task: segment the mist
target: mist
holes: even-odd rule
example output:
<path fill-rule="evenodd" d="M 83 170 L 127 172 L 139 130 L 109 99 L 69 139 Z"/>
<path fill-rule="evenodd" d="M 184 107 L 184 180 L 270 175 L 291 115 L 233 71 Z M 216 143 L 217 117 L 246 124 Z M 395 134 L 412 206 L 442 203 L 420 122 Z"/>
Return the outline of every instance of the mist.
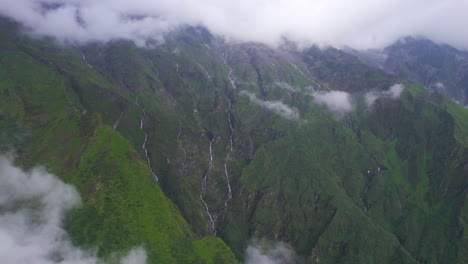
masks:
<path fill-rule="evenodd" d="M 76 189 L 71 185 L 63 183 L 60 179 L 41 168 L 35 168 L 27 172 L 14 166 L 10 157 L 0 155 L 0 263 L 26 263 L 49 264 L 59 263 L 66 264 L 105 264 L 96 255 L 96 251 L 83 250 L 74 246 L 67 233 L 63 228 L 62 223 L 65 214 L 74 208 L 78 207 L 82 202 Z M 140 247 L 131 249 L 126 256 L 122 257 L 118 263 L 123 264 L 141 264 L 146 263 L 146 251 Z"/>
<path fill-rule="evenodd" d="M 275 82 L 274 84 L 275 86 L 285 90 L 285 91 L 293 93 L 300 92 L 301 90 L 300 88 L 294 87 L 287 83 L 283 82 Z"/>
<path fill-rule="evenodd" d="M 252 240 L 246 250 L 245 255 L 246 256 L 245 263 L 248 264 L 292 264 L 301 263 L 300 259 L 295 252 L 291 245 L 283 242 L 275 242 L 275 243 L 263 240 Z"/>
<path fill-rule="evenodd" d="M 271 111 L 289 120 L 298 120 L 300 117 L 298 109 L 294 107 L 291 107 L 287 105 L 280 101 L 265 101 L 258 98 L 257 98 L 255 94 L 249 92 L 244 90 L 239 93 L 242 95 L 246 95 L 252 103 L 256 104 L 267 110 Z"/>
<path fill-rule="evenodd" d="M 342 91 L 320 91 L 312 93 L 314 102 L 320 104 L 324 105 L 328 108 L 330 112 L 340 115 L 352 111 L 353 106 L 351 101 L 351 97 L 349 93 Z"/>
<path fill-rule="evenodd" d="M 382 48 L 405 36 L 419 36 L 428 38 L 436 42 L 443 42 L 461 49 L 468 49 L 468 40 L 464 33 L 468 27 L 468 17 L 465 13 L 468 8 L 468 1 L 462 0 L 332 0 L 235 0 L 129 0 L 0 0 L 0 14 L 11 18 L 23 24 L 31 34 L 55 37 L 59 40 L 80 43 L 118 39 L 129 39 L 142 46 L 149 40 L 163 40 L 166 33 L 185 25 L 204 26 L 213 33 L 230 41 L 243 42 L 259 42 L 274 46 L 281 45 L 285 39 L 295 42 L 302 48 L 315 44 L 331 45 L 339 48 L 347 46 L 357 49 Z"/>
<path fill-rule="evenodd" d="M 365 94 L 365 100 L 368 107 L 370 107 L 374 104 L 377 99 L 382 98 L 396 99 L 400 97 L 405 87 L 401 84 L 394 84 L 386 90 L 382 91 L 371 91 Z"/>

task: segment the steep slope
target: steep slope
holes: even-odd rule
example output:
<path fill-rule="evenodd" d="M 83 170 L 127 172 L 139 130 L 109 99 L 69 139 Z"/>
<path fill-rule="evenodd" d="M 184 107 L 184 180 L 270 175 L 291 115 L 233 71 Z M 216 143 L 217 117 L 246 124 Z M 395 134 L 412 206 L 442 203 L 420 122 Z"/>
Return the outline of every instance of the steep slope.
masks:
<path fill-rule="evenodd" d="M 339 50 L 311 48 L 302 52 L 284 49 L 276 50 L 257 44 L 229 44 L 218 39 L 202 28 L 187 28 L 168 35 L 164 43 L 151 47 L 141 48 L 124 41 L 75 47 L 54 45 L 50 40 L 32 40 L 18 33 L 14 24 L 3 21 L 1 38 L 2 96 L 1 145 L 17 148 L 24 165 L 47 164 L 67 181 L 77 185 L 88 204 L 69 218 L 68 229 L 78 245 L 102 245 L 102 255 L 138 243 L 150 245 L 152 262 L 217 262 L 235 261 L 219 238 L 209 237 L 199 240 L 201 236 L 217 234 L 241 260 L 251 238 L 265 238 L 289 242 L 308 263 L 464 263 L 467 256 L 464 231 L 466 214 L 468 112 L 438 93 L 428 93 L 418 86 L 361 63 L 357 58 Z M 401 82 L 406 88 L 397 96 L 389 96 L 389 87 Z M 343 103 L 346 107 L 337 112 L 332 110 Z M 124 226 L 123 231 L 115 231 L 115 226 Z M 178 209 L 165 199 L 166 194 Z M 156 218 L 161 225 L 151 226 Z"/>
<path fill-rule="evenodd" d="M 0 57 L 1 65 L 1 141 L 3 150 L 14 149 L 17 153 L 17 162 L 25 168 L 39 164 L 47 166 L 48 170 L 61 176 L 64 181 L 74 184 L 78 189 L 84 201 L 84 205 L 72 213 L 67 220 L 66 227 L 74 243 L 82 247 L 98 246 L 100 257 L 107 258 L 112 253 L 125 251 L 136 245 L 141 245 L 146 249 L 150 263 L 237 263 L 233 255 L 223 242 L 218 238 L 209 237 L 201 238 L 195 235 L 178 210 L 164 194 L 151 174 L 145 160 L 121 134 L 102 122 L 101 114 L 88 112 L 87 108 L 80 104 L 79 97 L 84 95 L 75 93 L 76 86 L 81 82 L 93 89 L 91 92 L 106 94 L 106 89 L 112 89 L 112 84 L 90 71 L 77 54 L 69 50 L 51 46 L 46 42 L 27 40 L 21 45 L 15 42 L 15 25 L 2 21 Z M 113 99 L 107 96 L 108 105 L 95 103 L 97 107 L 111 111 L 110 105 L 125 99 L 117 97 Z M 91 100 L 101 100 L 96 94 L 86 95 Z"/>
<path fill-rule="evenodd" d="M 431 91 L 437 91 L 455 100 L 464 106 L 468 105 L 468 53 L 443 44 L 438 44 L 426 39 L 418 39 L 410 37 L 406 37 L 382 50 L 358 51 L 351 51 L 351 53 L 356 54 L 364 63 L 381 68 L 388 72 L 405 79 L 420 83 L 427 89 Z"/>

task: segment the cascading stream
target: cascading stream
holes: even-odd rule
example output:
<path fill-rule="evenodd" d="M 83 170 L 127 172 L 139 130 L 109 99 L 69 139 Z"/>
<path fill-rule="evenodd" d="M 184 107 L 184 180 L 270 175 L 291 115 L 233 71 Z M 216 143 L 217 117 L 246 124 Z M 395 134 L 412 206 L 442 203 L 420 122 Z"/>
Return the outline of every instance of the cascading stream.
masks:
<path fill-rule="evenodd" d="M 305 77 L 311 79 L 311 77 L 304 73 L 295 63 L 290 60 L 289 61 L 290 65 L 293 67 Z M 317 85 L 320 91 L 321 89 L 322 91 L 322 86 L 320 84 L 316 79 L 312 79 Z"/>
<path fill-rule="evenodd" d="M 146 146 L 148 138 L 148 134 L 143 130 L 144 126 L 144 119 L 146 115 L 146 113 L 144 109 L 142 109 L 143 115 L 143 116 L 140 121 L 140 131 L 141 129 L 144 133 L 144 141 L 142 147 L 145 153 L 145 154 L 147 161 L 148 166 L 153 176 L 158 183 L 159 181 L 159 180 L 157 176 L 154 172 L 152 167 Z"/>
<path fill-rule="evenodd" d="M 90 65 L 87 61 L 86 57 L 83 51 L 81 51 L 81 55 L 82 59 L 86 64 L 86 65 L 92 69 L 93 68 L 92 65 Z"/>
<path fill-rule="evenodd" d="M 126 110 L 122 111 L 119 117 L 113 125 L 113 129 L 116 130 L 118 126 L 125 111 Z"/>
<path fill-rule="evenodd" d="M 227 182 L 228 193 L 224 206 L 227 206 L 227 204 L 232 198 L 232 191 L 230 183 L 230 177 L 228 169 L 228 162 L 229 164 L 231 154 L 233 150 L 233 135 L 234 131 L 232 121 L 232 104 L 231 100 L 227 99 L 228 103 L 228 111 L 227 116 L 229 124 L 230 129 L 229 142 L 229 149 L 225 159 L 224 167 L 225 173 L 226 182 Z"/>
<path fill-rule="evenodd" d="M 203 72 L 208 80 L 211 80 L 212 78 L 211 76 L 205 68 L 199 63 L 197 63 L 197 64 Z"/>
<path fill-rule="evenodd" d="M 212 141 L 210 139 L 209 145 L 209 149 L 210 157 L 208 165 L 208 168 L 202 180 L 202 187 L 200 195 L 200 197 L 206 209 L 206 211 L 210 221 L 210 225 L 212 232 L 215 237 L 216 234 L 216 229 L 215 225 L 216 219 L 211 213 L 208 206 L 207 202 L 206 202 L 204 197 L 206 193 L 207 187 L 207 179 L 210 173 L 214 166 L 213 159 L 212 145 Z"/>
<path fill-rule="evenodd" d="M 232 101 L 227 97 L 228 106 L 228 110 L 227 115 L 230 131 L 229 140 L 229 149 L 225 159 L 224 168 L 227 185 L 228 192 L 226 200 L 224 204 L 224 207 L 226 207 L 228 203 L 232 198 L 232 190 L 230 182 L 230 177 L 228 168 L 228 164 L 230 160 L 230 157 L 233 150 L 233 142 L 234 130 L 232 120 L 233 119 L 232 114 Z M 225 53 L 224 52 L 222 57 L 225 65 L 228 69 L 228 79 L 230 82 L 231 86 L 235 89 L 237 88 L 234 80 L 232 76 L 233 72 L 232 68 L 230 66 L 227 62 L 227 54 Z"/>
<path fill-rule="evenodd" d="M 233 88 L 236 89 L 237 87 L 235 83 L 235 82 L 232 77 L 233 71 L 233 70 L 229 64 L 227 62 L 226 55 L 227 57 L 226 53 L 223 53 L 223 58 L 224 64 L 228 69 L 228 78 Z"/>

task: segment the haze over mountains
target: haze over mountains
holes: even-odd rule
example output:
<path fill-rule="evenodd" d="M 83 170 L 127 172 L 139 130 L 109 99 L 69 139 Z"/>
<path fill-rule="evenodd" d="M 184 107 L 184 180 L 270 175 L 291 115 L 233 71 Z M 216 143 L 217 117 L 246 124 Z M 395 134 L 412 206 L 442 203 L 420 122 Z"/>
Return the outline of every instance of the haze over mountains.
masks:
<path fill-rule="evenodd" d="M 137 0 L 130 2 L 122 0 L 103 0 L 99 1 L 79 0 L 1 0 L 0 5 L 0 14 L 14 19 L 24 24 L 31 33 L 56 37 L 60 40 L 82 43 L 120 39 L 132 40 L 143 47 L 155 40 L 161 41 L 166 33 L 182 26 L 203 26 L 214 34 L 236 42 L 258 42 L 274 46 L 281 45 L 285 40 L 292 41 L 304 48 L 313 44 L 330 45 L 337 47 L 350 46 L 356 49 L 382 48 L 405 36 L 421 36 L 462 49 L 468 49 L 468 41 L 464 35 L 468 22 L 464 11 L 468 9 L 468 2 L 461 0 L 415 0 L 411 1 L 397 0 L 392 1 L 384 0 L 371 1 L 367 0 L 317 0 L 313 1 L 301 0 L 259 0 L 255 1 L 243 0 L 238 1 L 194 0 Z"/>
<path fill-rule="evenodd" d="M 465 107 L 468 107 L 468 52 L 456 49 L 447 45 L 439 45 L 427 39 L 406 37 L 383 49 L 377 50 L 368 50 L 364 51 L 348 50 L 351 54 L 356 55 L 365 63 L 371 66 L 380 68 L 392 74 L 395 74 L 403 78 L 420 83 L 426 89 L 439 92 L 446 95 Z"/>
<path fill-rule="evenodd" d="M 0 231 L 5 237 L 25 241 L 62 241 L 61 246 L 49 242 L 42 255 L 38 253 L 39 242 L 21 250 L 47 263 L 210 263 L 284 264 L 295 263 L 462 263 L 468 262 L 468 240 L 466 235 L 468 170 L 468 109 L 463 108 L 467 87 L 466 38 L 457 32 L 464 24 L 465 1 L 347 1 L 345 5 L 340 1 L 157 1 L 60 1 L 0 1 L 0 60 L 0 150 L 15 158 L 0 158 L 0 188 L 9 189 L 0 196 Z M 17 225 L 22 234 L 11 233 L 12 222 L 1 222 L 13 215 L 25 220 Z M 0 262 L 18 258 L 16 250 L 0 251 Z M 420 38 L 402 37 L 416 34 L 455 46 L 459 49 Z M 27 231 L 51 230 L 31 237 Z M 22 189 L 16 180 L 29 183 Z M 10 243 L 13 249 L 25 244 Z M 30 222 L 32 215 L 44 216 Z"/>

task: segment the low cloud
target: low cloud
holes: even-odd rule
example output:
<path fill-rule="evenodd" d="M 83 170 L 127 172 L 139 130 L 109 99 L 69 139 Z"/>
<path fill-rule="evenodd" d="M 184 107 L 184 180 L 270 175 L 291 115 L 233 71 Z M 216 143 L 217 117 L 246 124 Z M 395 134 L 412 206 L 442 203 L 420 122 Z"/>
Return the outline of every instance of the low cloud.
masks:
<path fill-rule="evenodd" d="M 265 109 L 275 112 L 275 113 L 280 115 L 287 119 L 292 120 L 298 120 L 300 117 L 298 109 L 294 107 L 291 107 L 287 105 L 280 101 L 265 101 L 257 98 L 256 95 L 247 91 L 241 91 L 240 94 L 242 95 L 246 95 L 249 99 L 252 102 L 260 106 Z"/>
<path fill-rule="evenodd" d="M 435 82 L 437 83 L 434 83 L 424 88 L 427 88 L 425 89 L 432 91 L 436 91 L 444 94 L 448 93 L 446 91 L 446 87 L 443 83 L 439 82 Z"/>
<path fill-rule="evenodd" d="M 291 86 L 290 84 L 283 82 L 275 82 L 274 84 L 278 87 L 285 90 L 289 92 L 293 92 L 293 93 L 301 91 L 299 90 L 301 89 Z"/>
<path fill-rule="evenodd" d="M 315 87 L 311 85 L 303 87 L 296 87 L 289 84 L 285 82 L 275 82 L 274 85 L 288 92 L 295 93 L 297 93 L 303 91 L 308 94 L 309 94 L 315 91 Z"/>
<path fill-rule="evenodd" d="M 25 25 L 35 34 L 53 36 L 61 39 L 75 42 L 104 41 L 115 39 L 130 39 L 142 45 L 149 39 L 162 39 L 164 34 L 182 25 L 203 26 L 213 33 L 239 42 L 252 41 L 277 46 L 287 39 L 304 47 L 313 44 L 326 44 L 338 47 L 349 46 L 357 49 L 382 48 L 405 36 L 423 36 L 438 42 L 444 42 L 459 48 L 468 49 L 468 38 L 463 34 L 468 26 L 468 18 L 465 13 L 468 8 L 468 1 L 460 0 L 346 0 L 312 0 L 244 0 L 230 1 L 208 0 L 103 0 L 96 1 L 86 0 L 0 0 L 0 14 L 14 19 Z"/>
<path fill-rule="evenodd" d="M 377 99 L 382 98 L 396 99 L 400 97 L 405 87 L 401 84 L 394 84 L 386 90 L 384 91 L 373 91 L 366 93 L 365 98 L 367 106 L 369 107 L 373 105 Z"/>
<path fill-rule="evenodd" d="M 344 114 L 352 111 L 353 107 L 350 94 L 346 92 L 342 91 L 320 91 L 312 93 L 314 102 L 320 104 L 324 105 L 332 112 L 336 114 Z"/>
<path fill-rule="evenodd" d="M 95 264 L 104 263 L 97 258 L 95 253 L 78 248 L 73 245 L 67 233 L 62 226 L 62 221 L 66 213 L 81 204 L 80 196 L 73 186 L 64 183 L 55 176 L 48 173 L 43 169 L 37 168 L 27 172 L 14 166 L 10 158 L 0 155 L 0 263 L 29 263 L 52 264 L 56 263 L 69 264 Z M 134 248 L 118 262 L 122 264 L 142 264 L 146 262 L 146 251 L 141 248 Z"/>
<path fill-rule="evenodd" d="M 299 259 L 294 250 L 289 244 L 282 242 L 278 242 L 274 243 L 263 241 L 254 240 L 249 245 L 246 250 L 246 264 L 295 264 L 299 262 Z"/>

